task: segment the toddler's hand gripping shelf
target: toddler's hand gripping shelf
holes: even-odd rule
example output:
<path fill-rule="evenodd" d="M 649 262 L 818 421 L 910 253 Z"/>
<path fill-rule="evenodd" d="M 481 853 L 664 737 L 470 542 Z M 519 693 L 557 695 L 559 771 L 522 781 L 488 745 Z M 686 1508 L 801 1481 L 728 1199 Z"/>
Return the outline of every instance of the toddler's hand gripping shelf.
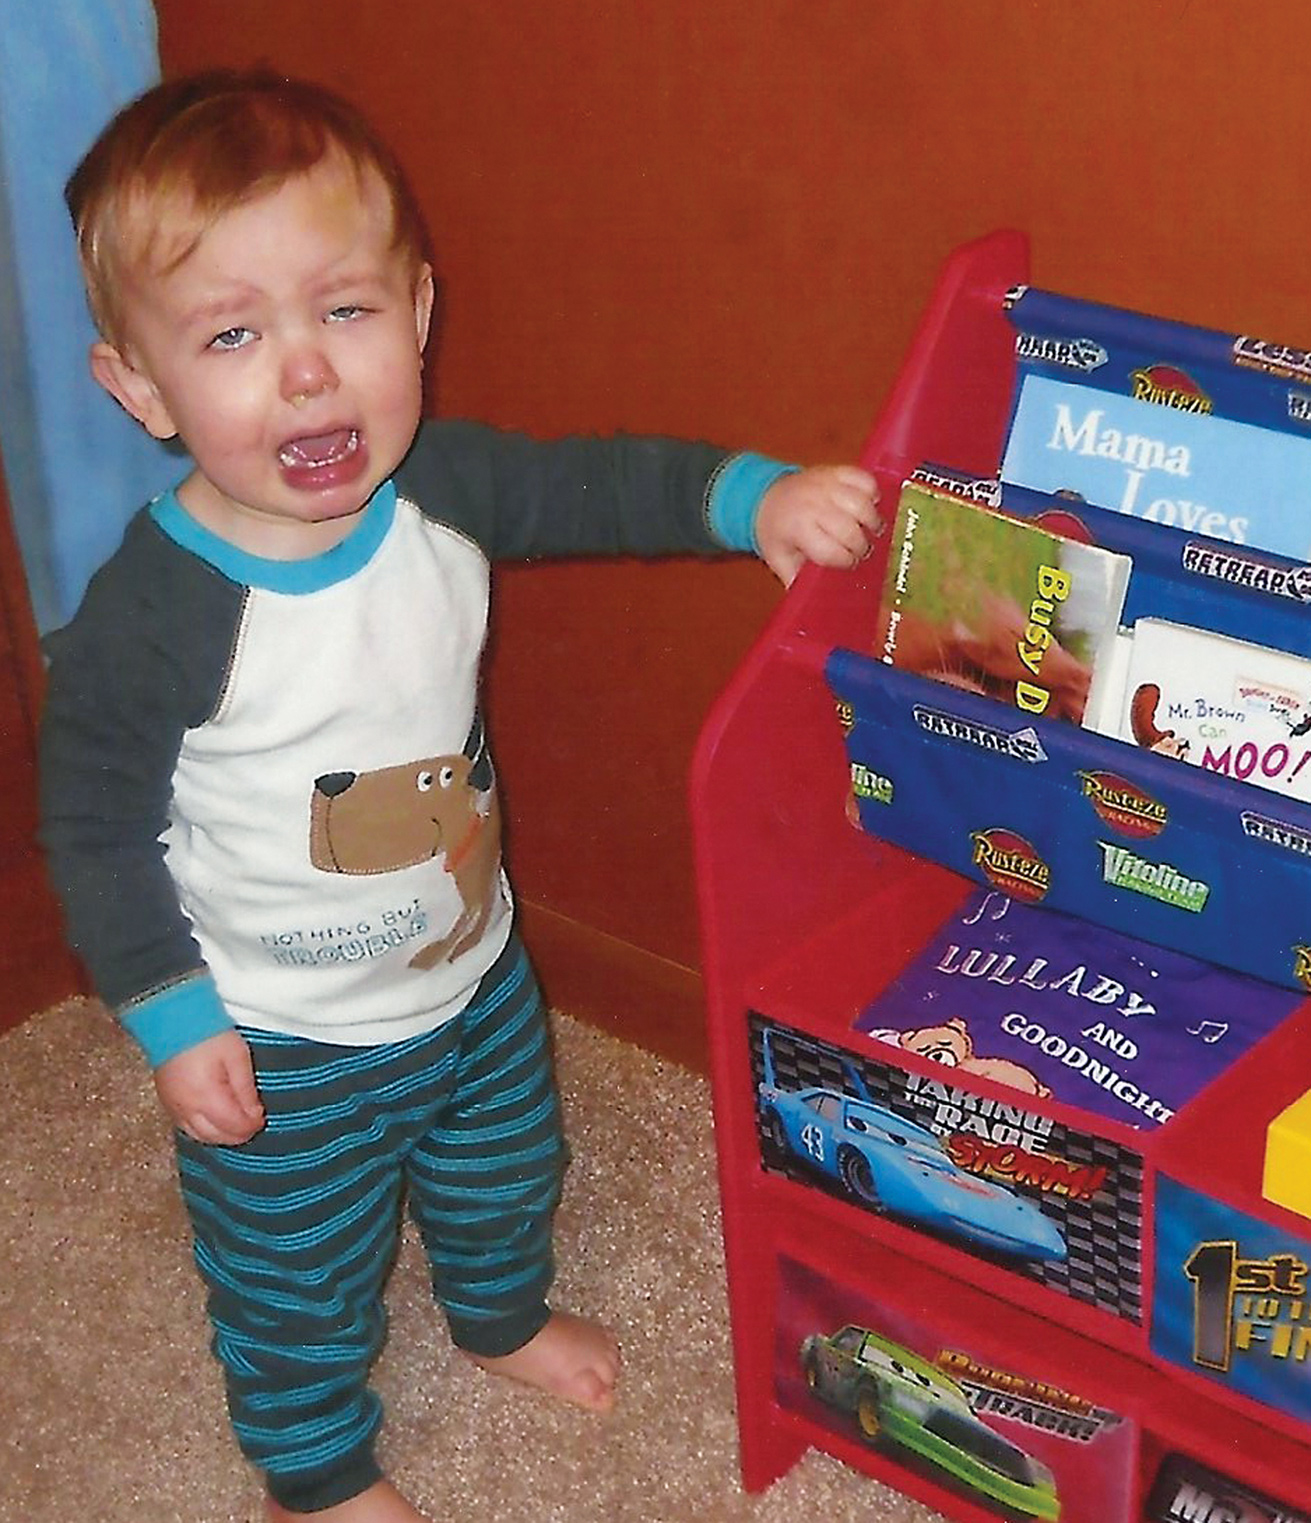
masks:
<path fill-rule="evenodd" d="M 1118 636 L 1100 653 L 1114 673 L 1061 706 L 1035 681 L 1041 654 L 1058 649 L 1055 606 L 1071 588 L 1049 564 L 1007 629 L 1020 658 L 1005 702 L 976 671 L 926 671 L 892 649 L 886 603 L 905 540 L 889 533 L 861 573 L 804 572 L 711 716 L 697 752 L 693 799 L 744 1476 L 756 1488 L 815 1443 L 966 1523 L 1006 1514 L 1095 1523 L 1311 1520 L 1311 1235 L 1306 1104 L 1311 1062 L 1311 689 L 1298 686 L 1311 644 L 1311 356 L 1288 347 L 1163 322 L 1028 289 L 1024 239 L 1001 233 L 952 256 L 864 454 L 891 511 L 909 478 L 915 493 L 963 497 L 1128 558 Z M 1202 732 L 1168 681 L 1146 683 L 1136 662 L 1177 625 L 1223 637 L 1202 660 Z M 944 643 L 987 666 L 970 619 Z M 1253 644 L 1288 654 L 1262 673 L 1247 668 Z"/>

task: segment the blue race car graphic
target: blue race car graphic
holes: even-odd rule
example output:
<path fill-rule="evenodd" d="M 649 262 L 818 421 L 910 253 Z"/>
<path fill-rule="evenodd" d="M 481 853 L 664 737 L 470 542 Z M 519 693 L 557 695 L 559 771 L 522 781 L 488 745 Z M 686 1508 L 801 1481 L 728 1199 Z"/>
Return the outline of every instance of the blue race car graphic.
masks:
<path fill-rule="evenodd" d="M 765 1129 L 775 1150 L 833 1181 L 864 1207 L 894 1215 L 986 1249 L 1024 1260 L 1064 1260 L 1067 1250 L 1058 1228 L 1035 1204 L 997 1183 L 964 1172 L 950 1159 L 937 1135 L 874 1102 L 851 1064 L 844 1065 L 847 1078 L 858 1097 L 820 1087 L 786 1090 L 777 1086 L 768 1032 L 764 1038 L 765 1075 L 758 1089 L 758 1105 Z"/>

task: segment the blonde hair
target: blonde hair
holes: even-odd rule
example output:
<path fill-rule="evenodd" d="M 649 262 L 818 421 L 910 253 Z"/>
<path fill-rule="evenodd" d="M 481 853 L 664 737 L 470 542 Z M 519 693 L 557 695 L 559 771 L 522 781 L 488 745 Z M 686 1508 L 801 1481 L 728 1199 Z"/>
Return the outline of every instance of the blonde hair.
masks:
<path fill-rule="evenodd" d="M 125 273 L 134 268 L 160 273 L 176 267 L 192 252 L 208 227 L 226 212 L 270 192 L 328 159 L 339 159 L 362 185 L 375 175 L 386 192 L 392 212 L 392 247 L 417 270 L 426 256 L 426 239 L 419 211 L 396 158 L 352 105 L 323 87 L 262 71 L 215 71 L 164 82 L 125 107 L 109 124 L 69 179 L 64 195 L 74 223 L 90 311 L 102 337 L 121 348 L 124 339 L 118 295 Z"/>

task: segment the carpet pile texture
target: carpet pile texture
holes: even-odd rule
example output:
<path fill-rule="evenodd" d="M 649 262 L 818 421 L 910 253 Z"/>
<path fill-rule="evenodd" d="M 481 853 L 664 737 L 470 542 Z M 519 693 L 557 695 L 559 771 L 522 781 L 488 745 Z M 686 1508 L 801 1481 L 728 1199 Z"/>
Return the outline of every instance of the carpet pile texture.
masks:
<path fill-rule="evenodd" d="M 558 1222 L 557 1304 L 600 1317 L 618 1330 L 626 1370 L 617 1412 L 599 1420 L 489 1377 L 453 1353 L 429 1297 L 416 1242 L 406 1234 L 389 1288 L 390 1336 L 374 1381 L 389 1412 L 380 1450 L 385 1466 L 416 1504 L 444 1523 L 898 1523 L 935 1523 L 938 1515 L 814 1451 L 768 1492 L 749 1496 L 740 1485 L 708 1086 L 702 1079 L 564 1016 L 554 1017 L 557 1062 L 574 1160 Z M 0 1523 L 139 1523 L 260 1523 L 261 1489 L 231 1443 L 175 1183 L 167 1129 L 140 1060 L 102 1008 L 71 1000 L 0 1038 Z"/>

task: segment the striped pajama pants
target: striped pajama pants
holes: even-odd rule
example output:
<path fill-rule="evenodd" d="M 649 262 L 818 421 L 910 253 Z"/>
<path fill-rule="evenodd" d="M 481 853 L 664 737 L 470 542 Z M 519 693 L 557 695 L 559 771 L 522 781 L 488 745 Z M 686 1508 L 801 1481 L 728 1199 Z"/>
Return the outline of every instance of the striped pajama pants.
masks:
<path fill-rule="evenodd" d="M 244 1455 L 263 1471 L 273 1499 L 294 1511 L 318 1511 L 357 1495 L 380 1477 L 372 1446 L 383 1412 L 367 1378 L 384 1336 L 383 1284 L 394 1256 L 402 1204 L 407 1203 L 427 1253 L 434 1292 L 458 1346 L 482 1356 L 508 1353 L 528 1342 L 547 1320 L 546 1293 L 552 1278 L 551 1222 L 562 1182 L 565 1154 L 543 1010 L 532 969 L 514 937 L 462 1014 L 435 1031 L 401 1043 L 351 1049 L 247 1030 L 268 1123 L 250 1143 L 214 1148 L 177 1136 L 181 1187 L 193 1228 L 196 1262 L 207 1285 L 214 1351 L 224 1370 L 232 1425 Z"/>

